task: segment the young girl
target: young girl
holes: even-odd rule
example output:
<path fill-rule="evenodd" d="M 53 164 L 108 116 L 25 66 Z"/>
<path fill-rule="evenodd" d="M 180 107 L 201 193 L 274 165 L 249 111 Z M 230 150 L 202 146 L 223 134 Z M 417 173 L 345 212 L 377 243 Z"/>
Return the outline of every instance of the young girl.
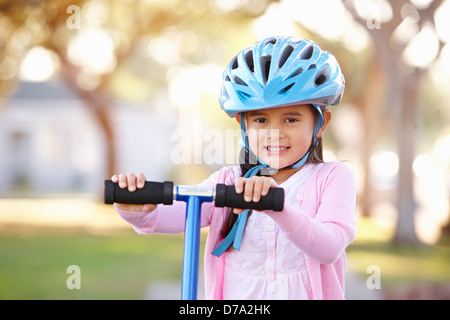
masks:
<path fill-rule="evenodd" d="M 313 41 L 273 36 L 243 50 L 230 62 L 224 73 L 220 102 L 222 109 L 241 124 L 244 145 L 239 166 L 227 166 L 211 175 L 202 185 L 214 186 L 218 183 L 234 184 L 237 192 L 244 194 L 244 200 L 258 202 L 272 187 L 282 187 L 285 191 L 284 209 L 280 212 L 243 210 L 239 208 L 216 208 L 213 203 L 202 203 L 201 227 L 209 227 L 204 260 L 206 299 L 344 299 L 345 248 L 354 239 L 356 194 L 354 179 L 349 169 L 339 162 L 324 163 L 322 155 L 322 137 L 331 118 L 331 112 L 326 106 L 339 104 L 344 90 L 344 79 L 337 61 L 329 52 L 323 51 Z M 174 202 L 173 206 L 115 204 L 118 212 L 139 234 L 184 232 L 185 202 Z M 133 191 L 144 186 L 144 174 L 121 174 L 111 177 L 121 187 Z"/>

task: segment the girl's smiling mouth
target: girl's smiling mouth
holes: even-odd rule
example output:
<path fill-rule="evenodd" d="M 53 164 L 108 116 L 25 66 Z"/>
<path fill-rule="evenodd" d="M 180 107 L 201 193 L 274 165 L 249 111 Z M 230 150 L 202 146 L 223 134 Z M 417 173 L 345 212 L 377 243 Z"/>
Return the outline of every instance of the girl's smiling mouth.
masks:
<path fill-rule="evenodd" d="M 280 155 L 286 153 L 287 153 L 290 148 L 289 146 L 279 145 L 267 145 L 266 147 L 265 145 L 265 150 L 266 150 L 268 154 L 275 154 Z"/>

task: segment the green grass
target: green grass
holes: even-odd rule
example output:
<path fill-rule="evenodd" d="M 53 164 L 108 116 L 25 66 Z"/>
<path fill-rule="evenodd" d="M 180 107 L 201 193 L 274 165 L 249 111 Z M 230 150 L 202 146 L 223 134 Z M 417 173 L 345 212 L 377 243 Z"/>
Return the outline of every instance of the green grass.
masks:
<path fill-rule="evenodd" d="M 140 236 L 130 230 L 112 234 L 94 235 L 86 232 L 61 228 L 46 229 L 29 227 L 29 229 L 16 231 L 12 230 L 0 232 L 0 299 L 143 299 L 145 292 L 153 282 L 180 281 L 183 249 L 183 235 L 154 235 Z M 389 241 L 390 231 L 378 227 L 369 221 L 361 221 L 358 227 L 359 235 L 347 250 L 348 263 L 352 270 L 360 274 L 363 280 L 369 276 L 366 271 L 369 266 L 376 265 L 380 268 L 383 291 L 404 284 L 437 283 L 450 283 L 450 239 L 444 237 L 439 244 L 433 246 L 401 247 L 391 245 Z M 65 284 L 71 274 L 65 273 L 69 265 L 78 265 L 81 270 L 81 290 L 69 290 Z M 203 257 L 204 237 L 203 233 L 200 256 Z"/>
<path fill-rule="evenodd" d="M 178 281 L 181 277 L 181 270 L 183 243 L 183 238 L 178 235 L 161 235 L 139 236 L 134 233 L 129 233 L 118 235 L 99 236 L 73 232 L 65 233 L 58 232 L 50 234 L 36 233 L 25 237 L 12 234 L 0 235 L 0 299 L 142 299 L 146 289 L 151 282 L 171 280 Z M 78 265 L 81 270 L 81 289 L 69 290 L 66 285 L 66 281 L 71 274 L 65 273 L 69 265 Z"/>
<path fill-rule="evenodd" d="M 386 285 L 390 286 L 405 283 L 411 283 L 432 282 L 437 283 L 450 282 L 450 251 L 448 246 L 420 247 L 399 247 L 386 244 L 360 245 L 354 244 L 348 250 L 348 254 L 354 267 L 361 273 L 365 273 L 368 266 L 375 265 L 380 268 L 382 282 Z"/>
<path fill-rule="evenodd" d="M 358 235 L 354 242 L 347 249 L 347 253 L 349 260 L 349 265 L 357 272 L 367 278 L 367 267 L 374 265 L 380 267 L 382 287 L 387 288 L 392 288 L 399 285 L 409 284 L 410 285 L 418 285 L 424 283 L 435 283 L 439 284 L 450 283 L 450 239 L 444 235 L 438 244 L 434 245 L 404 246 L 393 245 L 389 240 L 392 235 L 392 230 L 381 228 L 370 221 L 370 219 L 359 221 L 358 228 Z"/>

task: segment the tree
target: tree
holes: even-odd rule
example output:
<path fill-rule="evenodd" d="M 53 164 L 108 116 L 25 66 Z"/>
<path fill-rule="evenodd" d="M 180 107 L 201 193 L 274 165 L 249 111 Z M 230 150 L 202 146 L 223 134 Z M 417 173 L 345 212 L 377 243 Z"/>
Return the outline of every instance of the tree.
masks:
<path fill-rule="evenodd" d="M 127 64 L 137 64 L 136 51 L 140 41 L 159 35 L 163 30 L 174 25 L 187 30 L 191 29 L 198 34 L 200 43 L 225 38 L 230 34 L 223 30 L 231 30 L 235 33 L 238 28 L 263 12 L 270 1 L 268 1 L 256 11 L 246 4 L 235 4 L 221 8 L 214 5 L 215 1 L 197 0 L 172 0 L 151 2 L 138 0 L 124 1 L 94 0 L 6 0 L 0 2 L 0 32 L 0 61 L 0 92 L 2 97 L 7 97 L 14 93 L 15 84 L 17 80 L 17 67 L 30 49 L 37 46 L 45 48 L 56 54 L 60 63 L 61 76 L 72 90 L 86 105 L 104 133 L 107 163 L 106 175 L 109 176 L 116 171 L 116 153 L 114 133 L 111 118 L 115 98 L 115 93 L 110 84 L 121 68 Z M 70 43 L 84 32 L 89 30 L 100 31 L 115 44 L 107 55 L 112 61 L 111 67 L 100 70 L 94 63 L 101 64 L 101 59 L 89 64 L 70 52 Z M 160 65 L 149 57 L 139 61 L 140 69 L 146 69 L 149 65 L 154 69 L 150 77 L 139 80 L 145 82 L 160 82 L 163 87 L 167 86 L 165 73 L 170 66 Z M 194 64 L 204 52 L 196 52 L 184 58 Z M 85 44 L 83 49 L 89 54 L 89 44 Z"/>
<path fill-rule="evenodd" d="M 113 104 L 113 95 L 108 86 L 114 73 L 114 69 L 103 72 L 94 72 L 71 58 L 68 53 L 69 41 L 83 30 L 83 6 L 90 3 L 87 1 L 11 1 L 3 1 L 0 7 L 2 16 L 9 20 L 11 26 L 7 41 L 3 44 L 2 51 L 3 59 L 9 58 L 18 60 L 14 64 L 19 65 L 21 59 L 33 47 L 40 46 L 50 50 L 56 54 L 61 65 L 61 76 L 74 93 L 82 100 L 92 113 L 104 134 L 106 149 L 106 173 L 109 177 L 115 171 L 116 165 L 114 130 L 111 121 L 111 115 Z M 111 14 L 107 20 L 114 27 L 114 31 L 120 35 L 119 44 L 113 53 L 116 66 L 129 58 L 133 50 L 132 45 L 139 36 L 159 31 L 166 25 L 173 22 L 167 8 L 142 8 L 139 2 L 135 7 L 120 2 L 114 10 L 120 10 L 123 16 Z M 4 96 L 10 93 L 8 89 L 16 79 L 17 74 L 13 74 L 7 81 L 3 81 L 1 88 Z M 19 49 L 16 44 L 12 53 L 12 39 L 22 33 L 28 36 L 24 38 Z M 83 78 L 92 78 L 97 84 L 88 88 L 79 80 Z M 98 10 L 107 10 L 104 6 Z M 116 20 L 122 19 L 121 24 Z"/>
<path fill-rule="evenodd" d="M 368 29 L 372 39 L 374 48 L 373 65 L 378 66 L 383 74 L 388 90 L 388 96 L 387 107 L 392 115 L 395 130 L 394 134 L 397 139 L 397 145 L 399 157 L 399 176 L 397 188 L 397 197 L 398 219 L 396 231 L 393 241 L 397 243 L 418 243 L 414 227 L 414 213 L 416 206 L 413 189 L 413 177 L 412 166 L 415 154 L 418 130 L 419 103 L 420 87 L 427 70 L 427 66 L 435 59 L 445 43 L 436 37 L 437 46 L 435 54 L 426 61 L 408 61 L 407 56 L 410 52 L 413 41 L 422 41 L 418 35 L 427 32 L 436 34 L 434 15 L 443 1 L 439 0 L 432 1 L 426 5 L 418 7 L 406 0 L 400 0 L 369 2 L 376 5 L 365 11 L 358 7 L 357 1 L 347 0 L 344 4 L 356 21 Z M 405 32 L 411 30 L 415 31 L 410 34 Z M 411 25 L 407 31 L 407 24 Z"/>

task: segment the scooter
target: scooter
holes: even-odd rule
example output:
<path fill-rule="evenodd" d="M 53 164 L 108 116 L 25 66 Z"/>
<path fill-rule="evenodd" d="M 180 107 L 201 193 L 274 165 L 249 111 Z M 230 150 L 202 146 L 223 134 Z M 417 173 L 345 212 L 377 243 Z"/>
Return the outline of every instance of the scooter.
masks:
<path fill-rule="evenodd" d="M 204 202 L 215 202 L 215 207 L 227 207 L 245 209 L 265 210 L 282 211 L 284 202 L 284 189 L 280 188 L 271 188 L 266 196 L 260 198 L 260 202 L 246 202 L 242 194 L 235 193 L 235 185 L 216 184 L 216 187 L 179 185 L 175 187 L 173 182 L 169 181 L 160 182 L 146 181 L 144 187 L 133 192 L 129 192 L 128 189 L 122 189 L 115 183 L 110 180 L 105 180 L 104 200 L 105 204 L 121 203 L 134 204 L 161 204 L 172 205 L 174 200 L 187 202 L 186 213 L 183 258 L 182 276 L 181 297 L 182 300 L 197 300 L 198 278 L 199 250 L 200 244 L 200 227 L 201 205 Z"/>

